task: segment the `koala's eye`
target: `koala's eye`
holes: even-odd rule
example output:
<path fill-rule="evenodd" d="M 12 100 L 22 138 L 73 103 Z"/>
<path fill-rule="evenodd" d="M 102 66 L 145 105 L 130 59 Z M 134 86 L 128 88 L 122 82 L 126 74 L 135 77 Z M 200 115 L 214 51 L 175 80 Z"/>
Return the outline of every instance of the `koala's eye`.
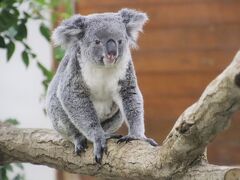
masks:
<path fill-rule="evenodd" d="M 100 44 L 100 40 L 95 40 L 95 44 Z"/>
<path fill-rule="evenodd" d="M 122 40 L 118 40 L 118 44 L 121 44 L 122 42 Z"/>

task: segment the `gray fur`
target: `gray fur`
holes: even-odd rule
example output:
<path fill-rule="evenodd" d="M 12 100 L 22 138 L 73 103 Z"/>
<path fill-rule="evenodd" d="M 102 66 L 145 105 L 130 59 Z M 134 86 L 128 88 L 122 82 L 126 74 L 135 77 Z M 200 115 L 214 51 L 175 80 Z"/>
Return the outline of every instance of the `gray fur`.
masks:
<path fill-rule="evenodd" d="M 153 145 L 157 145 L 154 141 L 144 136 L 144 128 L 143 99 L 139 89 L 131 57 L 130 49 L 136 42 L 138 35 L 147 19 L 146 14 L 134 10 L 124 9 L 116 13 L 112 13 L 94 14 L 86 16 L 77 15 L 63 22 L 53 33 L 53 39 L 56 45 L 61 45 L 66 48 L 66 53 L 49 87 L 47 95 L 47 113 L 53 123 L 54 128 L 61 134 L 73 142 L 77 153 L 84 151 L 86 147 L 86 138 L 94 144 L 94 152 L 96 161 L 101 162 L 103 151 L 106 150 L 106 139 L 110 137 L 122 124 L 125 119 L 129 128 L 129 134 L 118 141 L 120 142 L 135 139 L 145 140 L 149 142 Z"/>

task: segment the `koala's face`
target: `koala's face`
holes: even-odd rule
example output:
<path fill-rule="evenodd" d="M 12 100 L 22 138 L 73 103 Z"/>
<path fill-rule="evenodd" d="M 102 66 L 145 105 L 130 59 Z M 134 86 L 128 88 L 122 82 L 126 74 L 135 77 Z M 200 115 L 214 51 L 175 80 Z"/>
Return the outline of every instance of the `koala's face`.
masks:
<path fill-rule="evenodd" d="M 55 40 L 55 43 L 69 47 L 76 46 L 80 46 L 80 52 L 82 61 L 89 61 L 97 65 L 104 66 L 111 66 L 123 60 L 126 53 L 129 52 L 129 48 L 135 45 L 139 32 L 141 31 L 144 24 L 148 19 L 145 13 L 138 12 L 134 10 L 128 9 L 124 9 L 116 13 L 110 13 L 94 14 L 86 16 L 79 16 L 81 15 L 74 16 L 68 20 L 64 21 L 54 32 L 53 36 L 53 40 Z"/>
<path fill-rule="evenodd" d="M 122 23 L 120 18 L 114 17 L 116 18 L 101 17 L 97 16 L 97 19 L 89 19 L 88 26 L 86 30 L 80 46 L 81 48 L 82 57 L 88 61 L 90 61 L 95 64 L 100 65 L 110 66 L 122 60 L 125 52 L 128 47 L 127 32 L 124 24 Z"/>

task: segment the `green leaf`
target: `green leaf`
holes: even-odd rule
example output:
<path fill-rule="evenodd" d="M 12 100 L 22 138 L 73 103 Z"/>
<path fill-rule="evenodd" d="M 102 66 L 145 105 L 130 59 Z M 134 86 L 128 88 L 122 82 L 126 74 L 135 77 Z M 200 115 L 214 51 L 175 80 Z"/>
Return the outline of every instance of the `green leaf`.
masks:
<path fill-rule="evenodd" d="M 12 118 L 10 118 L 4 121 L 5 122 L 6 122 L 13 125 L 18 125 L 19 123 L 16 119 Z"/>
<path fill-rule="evenodd" d="M 21 169 L 22 171 L 23 167 L 21 163 L 15 163 L 13 164 L 8 164 L 1 166 L 0 167 L 0 180 L 10 180 L 9 175 L 8 177 L 8 172 L 14 172 L 15 168 L 13 165 L 15 165 Z M 18 172 L 17 172 L 15 177 L 13 178 L 10 179 L 12 180 L 24 180 L 24 175 L 23 175 Z"/>
<path fill-rule="evenodd" d="M 54 49 L 54 57 L 59 63 L 64 56 L 65 52 L 61 47 L 57 47 L 55 48 Z"/>
<path fill-rule="evenodd" d="M 23 51 L 22 54 L 22 59 L 24 63 L 26 66 L 27 68 L 29 64 L 29 57 L 27 52 L 25 51 Z"/>
<path fill-rule="evenodd" d="M 7 174 L 7 170 L 6 170 L 5 166 L 0 166 L 0 179 L 3 180 L 8 180 Z"/>
<path fill-rule="evenodd" d="M 5 48 L 6 46 L 4 39 L 1 35 L 0 37 L 0 48 Z"/>
<path fill-rule="evenodd" d="M 45 90 L 47 90 L 49 84 L 52 79 L 54 74 L 53 71 L 48 70 L 47 68 L 43 66 L 39 61 L 37 64 L 39 68 L 42 72 L 45 77 L 46 78 L 42 81 L 43 87 L 44 85 Z"/>
<path fill-rule="evenodd" d="M 44 5 L 46 5 L 47 4 L 45 0 L 36 0 L 39 4 Z"/>
<path fill-rule="evenodd" d="M 11 27 L 16 25 L 18 21 L 19 12 L 18 11 L 15 7 L 6 7 L 8 8 L 3 8 L 1 12 L 0 13 L 0 32 L 4 31 Z"/>
<path fill-rule="evenodd" d="M 53 72 L 47 69 L 44 65 L 39 62 L 37 64 L 39 68 L 42 72 L 45 77 L 50 80 L 51 80 L 53 76 Z"/>
<path fill-rule="evenodd" d="M 9 0 L 5 1 L 9 6 L 11 6 L 17 1 L 15 0 Z"/>
<path fill-rule="evenodd" d="M 27 29 L 25 24 L 23 23 L 20 24 L 20 25 L 16 27 L 17 31 L 17 34 L 15 35 L 15 39 L 21 41 L 25 38 L 27 37 Z"/>
<path fill-rule="evenodd" d="M 40 27 L 40 31 L 42 35 L 46 38 L 47 41 L 50 41 L 50 30 L 49 29 L 45 24 L 41 23 Z"/>
<path fill-rule="evenodd" d="M 11 41 L 7 44 L 6 48 L 7 46 L 7 60 L 9 61 L 13 54 L 15 50 L 15 44 Z"/>
<path fill-rule="evenodd" d="M 12 165 L 8 164 L 6 165 L 5 166 L 6 170 L 12 172 L 13 170 L 13 169 Z"/>

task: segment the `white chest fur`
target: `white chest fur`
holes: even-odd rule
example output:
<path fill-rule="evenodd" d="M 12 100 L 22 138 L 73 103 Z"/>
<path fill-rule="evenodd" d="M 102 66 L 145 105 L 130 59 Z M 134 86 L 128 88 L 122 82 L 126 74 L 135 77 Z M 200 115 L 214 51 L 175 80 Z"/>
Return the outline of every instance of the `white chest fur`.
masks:
<path fill-rule="evenodd" d="M 90 90 L 91 95 L 91 99 L 96 110 L 98 118 L 101 120 L 104 120 L 111 116 L 118 109 L 114 105 L 116 102 L 120 107 L 121 99 L 120 101 L 119 90 L 119 86 L 118 84 L 119 80 L 124 78 L 125 77 L 127 62 L 122 61 L 115 65 L 111 67 L 100 67 L 96 65 L 89 62 L 90 63 L 85 63 L 82 68 L 82 71 L 83 77 L 87 85 Z"/>

